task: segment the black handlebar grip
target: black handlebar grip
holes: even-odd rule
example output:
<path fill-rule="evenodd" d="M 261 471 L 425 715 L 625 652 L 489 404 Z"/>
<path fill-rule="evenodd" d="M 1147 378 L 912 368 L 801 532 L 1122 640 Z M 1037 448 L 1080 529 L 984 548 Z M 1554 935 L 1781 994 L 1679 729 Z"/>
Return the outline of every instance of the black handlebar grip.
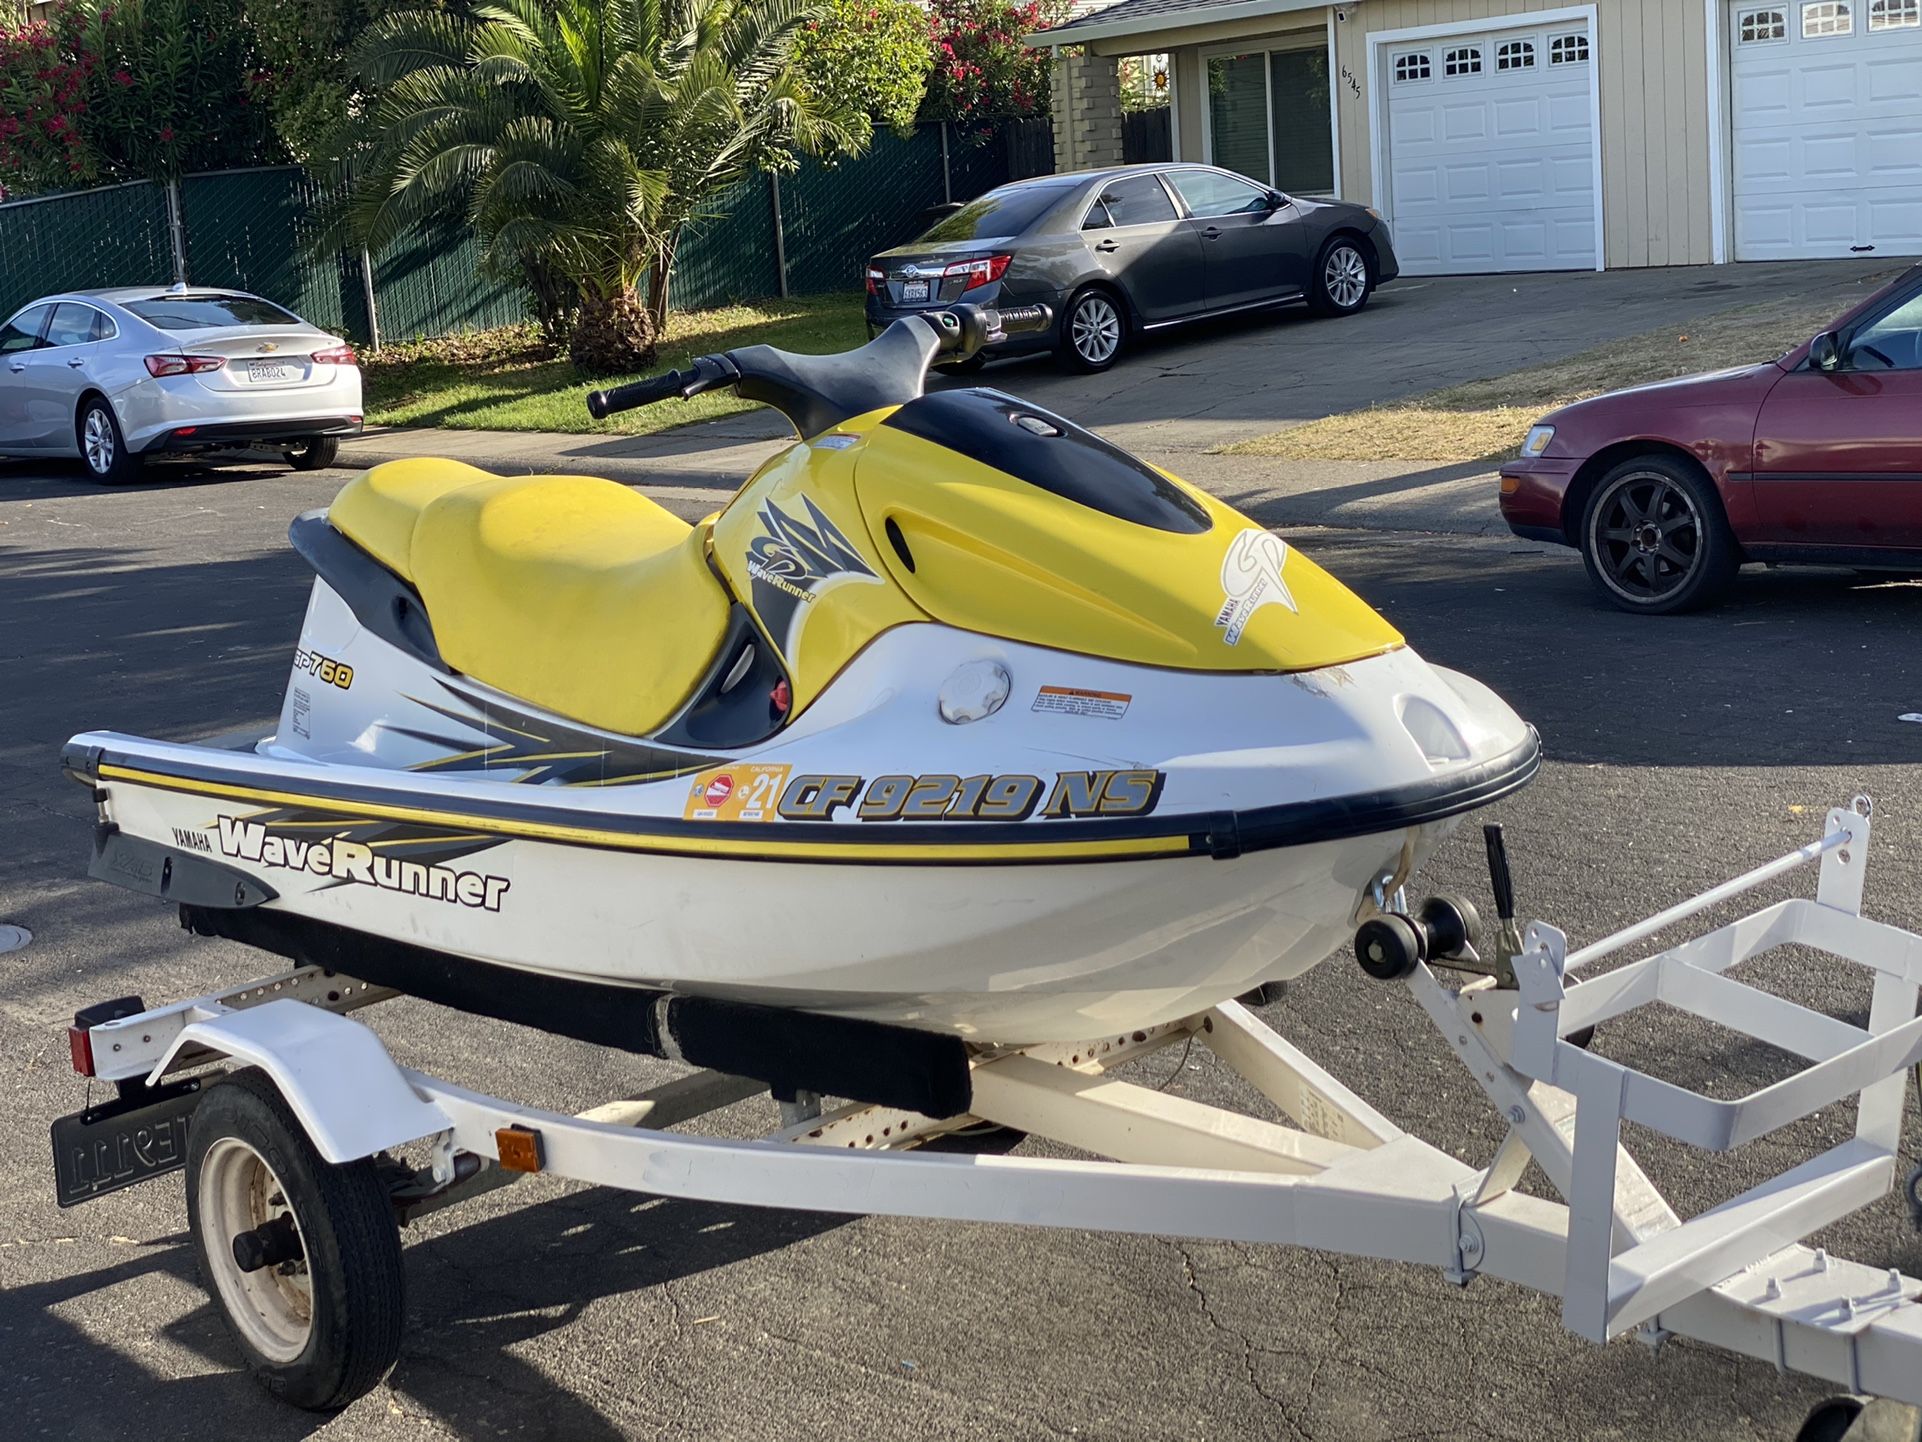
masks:
<path fill-rule="evenodd" d="M 1004 334 L 1038 333 L 1046 330 L 1052 320 L 1053 313 L 1050 307 L 1038 304 L 1029 306 L 1004 308 L 998 311 L 999 327 Z"/>
<path fill-rule="evenodd" d="M 1512 881 L 1501 823 L 1485 824 L 1483 829 L 1491 882 L 1498 918 L 1505 921 L 1514 919 L 1516 913 Z"/>
<path fill-rule="evenodd" d="M 597 419 L 680 395 L 692 377 L 676 370 L 665 374 L 611 389 L 591 392 L 585 400 L 590 415 Z"/>

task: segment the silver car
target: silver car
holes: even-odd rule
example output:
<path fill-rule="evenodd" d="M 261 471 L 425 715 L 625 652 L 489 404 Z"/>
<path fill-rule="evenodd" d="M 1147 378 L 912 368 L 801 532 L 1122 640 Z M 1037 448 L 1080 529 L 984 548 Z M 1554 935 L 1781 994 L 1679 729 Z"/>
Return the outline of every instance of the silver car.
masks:
<path fill-rule="evenodd" d="M 318 469 L 334 462 L 340 438 L 362 428 L 362 389 L 357 357 L 345 340 L 315 328 L 276 304 L 248 293 L 177 286 L 86 290 L 45 297 L 22 308 L 0 328 L 0 457 L 79 457 L 93 477 L 107 483 L 133 479 L 147 456 L 240 448 L 282 450 L 296 469 Z"/>

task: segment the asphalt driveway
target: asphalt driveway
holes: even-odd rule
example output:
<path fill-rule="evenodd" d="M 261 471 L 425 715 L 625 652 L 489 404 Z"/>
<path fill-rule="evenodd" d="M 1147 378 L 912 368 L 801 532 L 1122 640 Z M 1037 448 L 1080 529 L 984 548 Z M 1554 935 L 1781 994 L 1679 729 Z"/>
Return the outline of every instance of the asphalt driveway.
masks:
<path fill-rule="evenodd" d="M 1021 395 L 1089 426 L 1156 463 L 1221 493 L 1287 503 L 1261 516 L 1276 523 L 1376 524 L 1378 507 L 1366 503 L 1394 490 L 1396 477 L 1422 469 L 1403 463 L 1293 463 L 1206 454 L 1210 448 L 1334 413 L 1378 404 L 1572 355 L 1599 343 L 1673 324 L 1681 333 L 1701 318 L 1785 290 L 1831 299 L 1838 314 L 1891 272 L 1891 262 L 1851 260 L 1541 275 L 1405 279 L 1383 287 L 1359 316 L 1324 321 L 1297 306 L 1157 333 L 1109 372 L 1090 376 L 1063 374 L 1045 357 L 998 363 L 956 384 L 986 384 Z M 374 435 L 348 448 L 357 463 L 421 453 L 449 454 L 504 473 L 561 470 L 678 487 L 732 487 L 790 436 L 782 418 L 761 410 L 642 437 L 562 436 L 474 431 L 405 431 Z M 1424 498 L 1445 529 L 1486 529 L 1494 514 L 1491 495 L 1482 515 L 1469 515 L 1459 493 Z M 1414 483 L 1458 482 L 1465 473 L 1458 467 Z"/>
<path fill-rule="evenodd" d="M 1555 1302 L 1494 1283 L 1456 1290 L 1432 1272 L 1265 1248 L 667 1203 L 536 1180 L 424 1220 L 408 1232 L 409 1336 L 391 1382 L 335 1418 L 276 1406 L 251 1382 L 194 1277 L 177 1180 L 131 1189 L 70 1213 L 52 1206 L 45 1127 L 87 1094 L 68 1067 L 62 1030 L 76 1005 L 127 992 L 178 999 L 262 973 L 259 955 L 182 934 L 168 908 L 84 878 L 92 807 L 58 771 L 59 744 L 76 729 L 108 726 L 179 739 L 272 720 L 310 578 L 284 542 L 288 519 L 332 495 L 344 474 L 181 473 L 121 491 L 0 464 L 0 919 L 32 928 L 34 944 L 0 961 L 0 1436 L 102 1442 L 729 1439 L 1060 1438 L 1367 1441 L 1452 1439 L 1787 1439 L 1824 1386 L 1688 1343 L 1588 1347 L 1561 1331 Z M 1523 907 L 1586 940 L 1809 839 L 1825 807 L 1868 789 L 1879 803 L 1867 909 L 1879 919 L 1922 927 L 1920 728 L 1897 718 L 1922 708 L 1922 587 L 1814 572 L 1745 575 L 1728 606 L 1702 616 L 1650 622 L 1601 608 L 1571 557 L 1503 539 L 1323 530 L 1288 533 L 1387 614 L 1426 655 L 1486 679 L 1541 728 L 1549 760 L 1537 782 L 1504 804 Z M 1479 1165 L 1491 1156 L 1500 1128 L 1404 992 L 1368 982 L 1338 954 L 1264 1014 L 1398 1122 Z M 402 1001 L 368 1014 L 403 1064 L 567 1112 L 649 1085 L 666 1067 Z M 1602 1051 L 1727 1094 L 1776 1077 L 1780 1059 L 1672 1015 L 1603 1028 Z M 1844 1106 L 1715 1163 L 1648 1147 L 1657 1180 L 1691 1213 L 1830 1140 L 1850 1122 Z M 1892 1197 L 1825 1237 L 1839 1252 L 1876 1265 L 1922 1269 L 1922 1243 Z M 1867 987 L 1795 953 L 1767 975 L 1782 992 L 1845 1016 L 1861 1014 Z M 1144 1062 L 1144 1080 L 1201 1100 L 1238 1100 L 1231 1081 L 1201 1052 Z M 1486 892 L 1473 832 L 1457 837 L 1421 877 L 1424 888 Z M 738 1134 L 772 1122 L 764 1099 L 723 1119 Z M 711 500 L 669 496 L 689 516 Z"/>

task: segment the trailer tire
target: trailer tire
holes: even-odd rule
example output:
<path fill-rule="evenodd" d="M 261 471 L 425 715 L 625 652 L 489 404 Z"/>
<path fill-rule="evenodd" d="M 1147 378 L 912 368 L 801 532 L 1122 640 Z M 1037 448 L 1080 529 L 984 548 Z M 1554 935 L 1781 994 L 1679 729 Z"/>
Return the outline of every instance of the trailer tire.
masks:
<path fill-rule="evenodd" d="M 388 1193 L 370 1159 L 336 1165 L 325 1162 L 273 1082 L 256 1068 L 235 1072 L 204 1095 L 189 1130 L 186 1182 L 189 1223 L 202 1280 L 250 1367 L 269 1393 L 306 1410 L 329 1411 L 344 1407 L 377 1386 L 398 1359 L 404 1316 L 403 1271 L 398 1231 Z M 292 1255 L 244 1269 L 237 1252 L 287 1238 L 287 1218 L 292 1217 Z"/>
<path fill-rule="evenodd" d="M 1842 1442 L 1865 1410 L 1865 1399 L 1851 1395 L 1836 1395 L 1820 1403 L 1809 1413 L 1797 1435 L 1796 1442 Z"/>

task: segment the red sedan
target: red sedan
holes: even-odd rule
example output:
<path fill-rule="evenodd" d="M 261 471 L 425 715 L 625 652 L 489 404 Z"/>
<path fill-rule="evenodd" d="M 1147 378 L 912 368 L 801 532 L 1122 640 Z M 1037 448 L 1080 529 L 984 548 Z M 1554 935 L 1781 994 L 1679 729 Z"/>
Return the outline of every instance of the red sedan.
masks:
<path fill-rule="evenodd" d="M 1501 513 L 1516 535 L 1579 548 L 1591 579 L 1611 602 L 1627 611 L 1660 614 L 1696 607 L 1716 596 L 1743 562 L 1818 563 L 1922 571 L 1922 267 L 1917 265 L 1809 341 L 1772 362 L 1613 392 L 1556 410 L 1531 429 L 1519 458 L 1501 467 Z"/>

